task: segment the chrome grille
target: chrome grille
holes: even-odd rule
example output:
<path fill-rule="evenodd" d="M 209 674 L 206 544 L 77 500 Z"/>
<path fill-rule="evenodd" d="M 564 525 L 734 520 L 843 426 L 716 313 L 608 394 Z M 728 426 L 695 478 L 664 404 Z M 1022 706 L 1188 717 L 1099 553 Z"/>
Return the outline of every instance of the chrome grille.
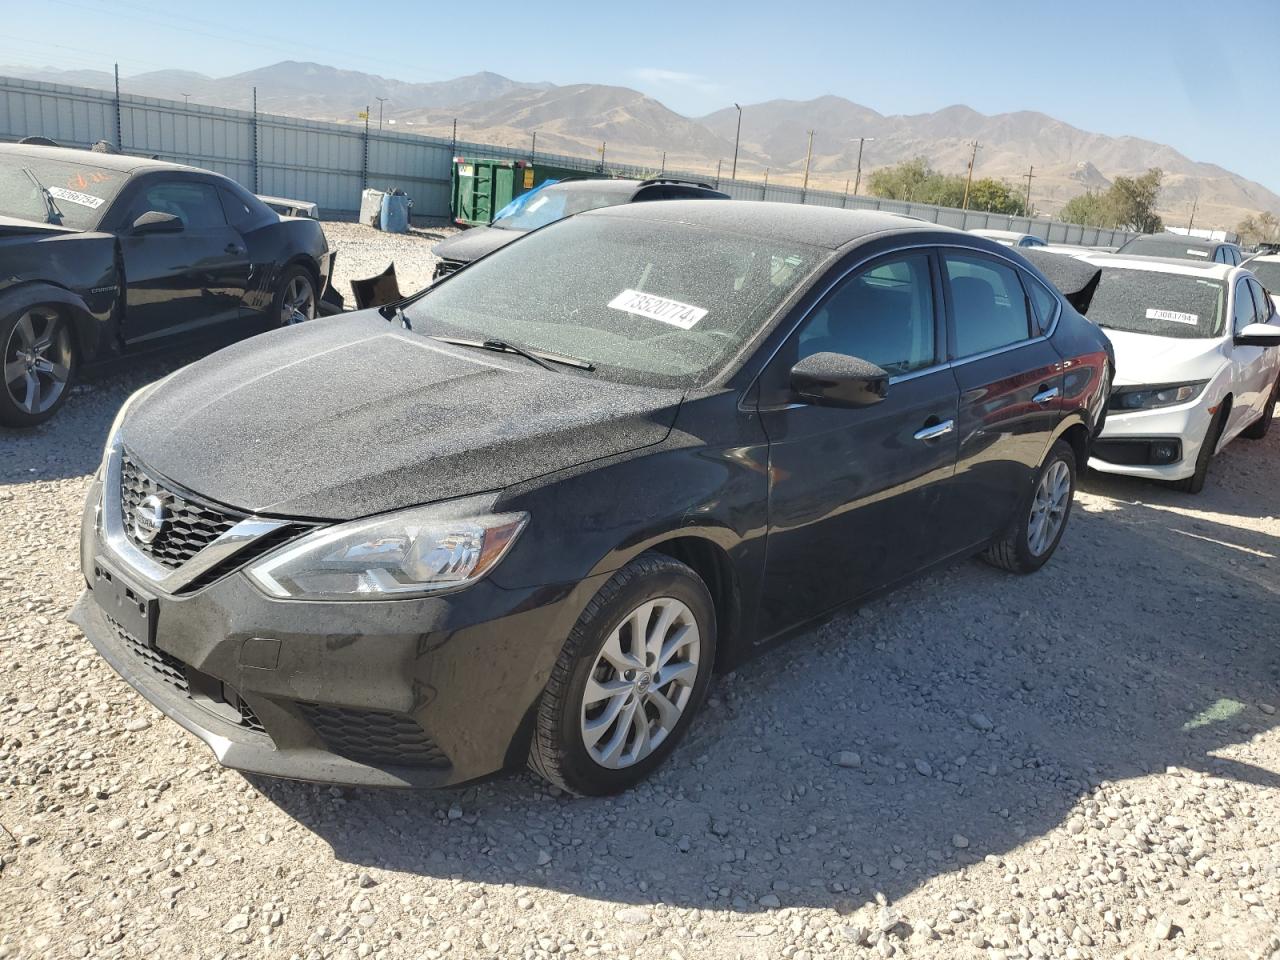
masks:
<path fill-rule="evenodd" d="M 126 536 L 135 547 L 151 558 L 169 568 L 177 568 L 238 523 L 244 516 L 181 494 L 150 475 L 126 453 L 122 450 L 120 495 L 123 524 Z M 142 502 L 152 496 L 159 498 L 166 509 L 166 521 L 160 532 L 150 544 L 136 537 L 134 526 L 135 511 Z"/>

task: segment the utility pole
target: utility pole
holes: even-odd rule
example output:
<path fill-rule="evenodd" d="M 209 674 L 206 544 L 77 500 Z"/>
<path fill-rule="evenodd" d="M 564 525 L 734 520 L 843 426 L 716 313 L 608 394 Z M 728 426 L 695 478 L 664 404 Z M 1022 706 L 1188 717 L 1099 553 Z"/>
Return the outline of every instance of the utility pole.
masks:
<path fill-rule="evenodd" d="M 1193 199 L 1193 205 L 1187 229 L 1188 231 L 1188 235 L 1190 235 L 1194 223 L 1194 219 L 1198 205 L 1198 198 L 1199 194 L 1197 193 Z"/>
<path fill-rule="evenodd" d="M 742 107 L 735 101 L 734 105 L 737 110 L 737 125 L 735 135 L 735 141 L 733 158 L 731 172 L 731 179 L 736 182 L 736 169 L 739 152 L 740 135 L 742 118 Z"/>
<path fill-rule="evenodd" d="M 531 150 L 530 155 L 532 159 L 536 158 L 536 140 L 537 132 L 536 130 L 532 132 L 531 145 Z"/>
<path fill-rule="evenodd" d="M 368 104 L 364 113 L 363 157 L 362 162 L 362 190 L 368 188 L 369 134 L 369 116 L 370 112 Z"/>
<path fill-rule="evenodd" d="M 721 175 L 722 163 L 722 158 L 717 160 L 717 164 L 715 182 L 717 189 L 719 188 Z"/>
<path fill-rule="evenodd" d="M 390 98 L 378 96 L 374 96 L 379 102 L 379 120 L 378 129 L 380 133 L 383 126 L 383 107 L 384 103 L 389 101 Z"/>
<path fill-rule="evenodd" d="M 254 192 L 258 193 L 260 189 L 259 160 L 259 139 L 257 97 L 256 85 L 252 89 L 252 124 L 253 174 Z"/>
<path fill-rule="evenodd" d="M 849 182 L 850 182 L 847 178 L 842 203 L 842 208 L 847 208 L 847 202 L 849 194 Z"/>
<path fill-rule="evenodd" d="M 972 144 L 971 158 L 969 162 L 968 170 L 962 206 L 962 209 L 968 210 L 970 188 L 972 183 L 974 169 L 976 162 L 976 154 L 979 148 L 979 144 L 976 139 Z"/>
<path fill-rule="evenodd" d="M 456 158 L 457 148 L 457 121 L 455 117 L 452 122 L 451 152 Z"/>
<path fill-rule="evenodd" d="M 599 169 L 602 174 L 605 170 L 605 160 L 607 141 L 602 141 L 601 147 L 599 148 L 600 158 L 600 165 Z"/>
<path fill-rule="evenodd" d="M 1034 176 L 1034 165 L 1031 165 L 1025 177 L 1027 184 L 1025 198 L 1025 214 L 1028 218 L 1032 216 L 1032 211 L 1030 202 L 1031 194 L 1031 182 Z"/>
<path fill-rule="evenodd" d="M 859 148 L 857 160 L 854 190 L 854 195 L 857 196 L 859 192 L 864 143 L 869 140 L 873 141 L 877 138 L 873 138 L 859 137 Z"/>
<path fill-rule="evenodd" d="M 661 164 L 660 171 L 660 176 L 665 174 L 666 151 L 663 151 Z"/>
<path fill-rule="evenodd" d="M 120 96 L 120 87 L 118 62 L 114 66 L 115 103 L 116 139 L 116 144 L 117 149 L 123 152 L 122 126 L 122 118 Z"/>
<path fill-rule="evenodd" d="M 808 133 L 808 144 L 802 190 L 801 204 L 805 202 L 809 177 L 813 142 L 815 131 L 811 129 Z"/>

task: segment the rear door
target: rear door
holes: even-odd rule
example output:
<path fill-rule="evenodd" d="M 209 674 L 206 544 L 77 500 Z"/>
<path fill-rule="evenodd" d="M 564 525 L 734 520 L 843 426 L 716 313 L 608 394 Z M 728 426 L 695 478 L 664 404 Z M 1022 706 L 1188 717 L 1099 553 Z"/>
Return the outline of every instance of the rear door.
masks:
<path fill-rule="evenodd" d="M 910 574 L 933 557 L 932 525 L 937 522 L 942 486 L 952 475 L 955 458 L 956 383 L 942 359 L 945 350 L 935 258 L 929 251 L 917 249 L 884 255 L 840 279 L 807 315 L 768 365 L 760 381 L 759 408 L 770 443 L 769 518 L 765 584 L 760 606 L 762 636 L 769 636 Z M 800 359 L 822 351 L 861 357 L 893 374 L 885 401 L 860 410 L 796 403 L 788 388 L 789 370 Z"/>
<path fill-rule="evenodd" d="M 126 285 L 123 333 L 128 343 L 139 343 L 239 318 L 249 276 L 249 263 L 245 242 L 239 232 L 228 223 L 215 184 L 192 178 L 151 176 L 141 181 L 128 200 L 119 237 Z M 149 210 L 176 215 L 184 226 L 178 233 L 132 234 L 130 224 Z"/>
<path fill-rule="evenodd" d="M 956 539 L 948 545 L 956 551 L 984 543 L 1003 531 L 1032 491 L 1033 482 L 1062 413 L 1063 361 L 1046 336 L 1051 317 L 1039 318 L 1024 287 L 1022 272 L 1012 261 L 967 249 L 945 248 L 941 256 L 948 317 L 949 348 L 959 392 L 957 424 L 958 444 L 956 476 L 949 486 L 948 511 L 955 521 L 943 530 Z"/>

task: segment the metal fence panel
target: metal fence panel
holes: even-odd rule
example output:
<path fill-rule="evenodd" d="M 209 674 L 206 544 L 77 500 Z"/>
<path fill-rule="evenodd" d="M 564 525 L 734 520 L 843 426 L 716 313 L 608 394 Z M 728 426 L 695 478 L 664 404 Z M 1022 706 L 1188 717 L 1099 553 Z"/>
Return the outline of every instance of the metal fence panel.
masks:
<path fill-rule="evenodd" d="M 456 154 L 530 160 L 527 150 L 417 135 L 399 130 L 366 131 L 362 126 L 309 120 L 122 94 L 119 99 L 120 145 L 125 152 L 200 166 L 227 175 L 256 192 L 316 202 L 324 213 L 350 214 L 358 210 L 363 186 L 401 188 L 414 199 L 414 212 L 422 217 L 449 217 L 451 163 Z M 1054 243 L 1118 246 L 1134 234 L 1022 217 L 1014 217 L 771 183 L 723 178 L 689 171 L 663 170 L 664 175 L 710 183 L 735 199 L 772 201 L 891 212 L 963 229 L 1006 229 L 1032 233 Z M 0 141 L 38 134 L 68 145 L 88 146 L 100 139 L 116 142 L 117 101 L 113 92 L 0 77 Z M 600 160 L 539 152 L 532 160 L 584 171 L 599 170 Z M 659 175 L 660 167 L 607 163 L 608 172 L 617 176 L 648 177 Z"/>

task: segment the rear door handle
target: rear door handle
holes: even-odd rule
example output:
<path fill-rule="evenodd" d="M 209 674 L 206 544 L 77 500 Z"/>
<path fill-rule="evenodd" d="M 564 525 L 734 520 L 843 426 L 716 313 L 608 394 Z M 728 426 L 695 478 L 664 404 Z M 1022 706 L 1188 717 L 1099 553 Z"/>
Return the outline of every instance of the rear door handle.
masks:
<path fill-rule="evenodd" d="M 930 441 L 939 438 L 952 432 L 954 428 L 954 420 L 950 419 L 939 423 L 925 427 L 914 433 L 914 439 L 922 441 Z"/>
<path fill-rule="evenodd" d="M 1043 389 L 1031 398 L 1038 404 L 1044 405 L 1057 398 L 1060 394 L 1060 390 L 1056 387 Z"/>

